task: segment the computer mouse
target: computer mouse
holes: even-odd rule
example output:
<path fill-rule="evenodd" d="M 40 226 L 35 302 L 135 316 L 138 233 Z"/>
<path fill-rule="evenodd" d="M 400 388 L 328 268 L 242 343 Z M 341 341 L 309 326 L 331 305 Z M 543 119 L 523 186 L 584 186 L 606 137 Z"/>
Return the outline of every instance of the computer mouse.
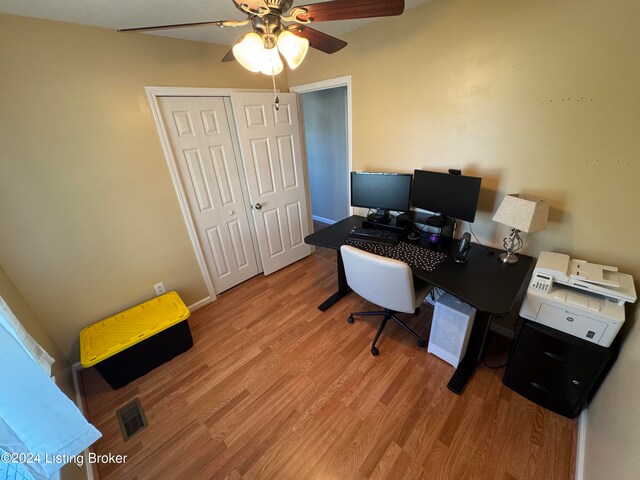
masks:
<path fill-rule="evenodd" d="M 420 232 L 414 231 L 412 231 L 408 234 L 407 239 L 411 241 L 415 241 L 420 239 Z"/>

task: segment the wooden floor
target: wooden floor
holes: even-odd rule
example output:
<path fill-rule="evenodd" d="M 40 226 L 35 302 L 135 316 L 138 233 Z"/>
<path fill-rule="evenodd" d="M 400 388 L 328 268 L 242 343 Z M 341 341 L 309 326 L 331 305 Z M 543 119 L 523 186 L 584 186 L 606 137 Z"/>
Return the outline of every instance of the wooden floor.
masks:
<path fill-rule="evenodd" d="M 83 372 L 82 379 L 89 419 L 104 435 L 94 446 L 96 453 L 127 454 L 126 464 L 100 464 L 98 470 L 100 479 L 368 479 L 573 479 L 577 423 L 549 412 L 515 394 L 501 383 L 502 371 L 480 367 L 461 396 L 445 388 L 453 368 L 417 346 L 407 334 L 390 323 L 380 345 L 380 357 L 374 357 L 368 352 L 377 326 L 376 319 L 359 319 L 351 326 L 346 320 L 349 312 L 374 308 L 352 293 L 326 312 L 320 312 L 316 306 L 336 289 L 335 252 L 320 249 L 313 255 L 268 277 L 260 275 L 221 295 L 215 302 L 192 315 L 190 322 L 195 344 L 192 349 L 120 390 L 112 391 L 93 368 Z M 114 411 L 138 396 L 149 422 L 148 428 L 124 443 Z M 432 310 L 424 306 L 419 316 L 408 318 L 421 335 L 427 336 Z"/>

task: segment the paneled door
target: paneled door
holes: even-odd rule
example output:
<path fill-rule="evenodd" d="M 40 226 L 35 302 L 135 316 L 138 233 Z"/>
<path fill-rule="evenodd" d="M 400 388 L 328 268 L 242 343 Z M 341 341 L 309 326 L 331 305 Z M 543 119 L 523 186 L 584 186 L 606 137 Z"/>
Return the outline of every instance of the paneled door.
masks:
<path fill-rule="evenodd" d="M 257 232 L 260 254 L 265 276 L 310 254 L 312 248 L 303 242 L 309 232 L 309 221 L 296 98 L 296 94 L 279 94 L 279 109 L 275 109 L 273 93 L 255 93 L 233 92 L 231 96 L 235 120 L 247 178 L 247 183 Z"/>
<path fill-rule="evenodd" d="M 216 293 L 220 293 L 257 274 L 258 267 L 249 225 L 249 220 L 240 181 L 240 172 L 233 147 L 229 120 L 222 97 L 159 97 L 158 101 L 163 122 L 177 168 L 201 249 Z"/>

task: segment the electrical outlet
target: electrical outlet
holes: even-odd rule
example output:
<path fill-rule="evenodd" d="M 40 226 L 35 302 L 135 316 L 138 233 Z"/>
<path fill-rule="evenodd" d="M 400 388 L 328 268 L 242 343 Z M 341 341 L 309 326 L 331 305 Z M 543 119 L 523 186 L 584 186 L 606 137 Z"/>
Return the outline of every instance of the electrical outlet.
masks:
<path fill-rule="evenodd" d="M 153 287 L 157 296 L 161 295 L 167 292 L 163 283 L 164 282 L 161 282 L 156 284 Z"/>

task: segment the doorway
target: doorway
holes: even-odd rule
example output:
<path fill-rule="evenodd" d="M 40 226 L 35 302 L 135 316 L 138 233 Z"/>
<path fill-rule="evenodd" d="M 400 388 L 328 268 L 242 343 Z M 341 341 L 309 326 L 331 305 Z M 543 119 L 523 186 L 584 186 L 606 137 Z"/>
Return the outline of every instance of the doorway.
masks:
<path fill-rule="evenodd" d="M 350 196 L 351 148 L 351 77 L 349 76 L 299 86 L 291 87 L 291 91 L 300 94 L 308 167 L 308 176 L 312 215 L 314 222 L 332 224 L 351 215 Z"/>

